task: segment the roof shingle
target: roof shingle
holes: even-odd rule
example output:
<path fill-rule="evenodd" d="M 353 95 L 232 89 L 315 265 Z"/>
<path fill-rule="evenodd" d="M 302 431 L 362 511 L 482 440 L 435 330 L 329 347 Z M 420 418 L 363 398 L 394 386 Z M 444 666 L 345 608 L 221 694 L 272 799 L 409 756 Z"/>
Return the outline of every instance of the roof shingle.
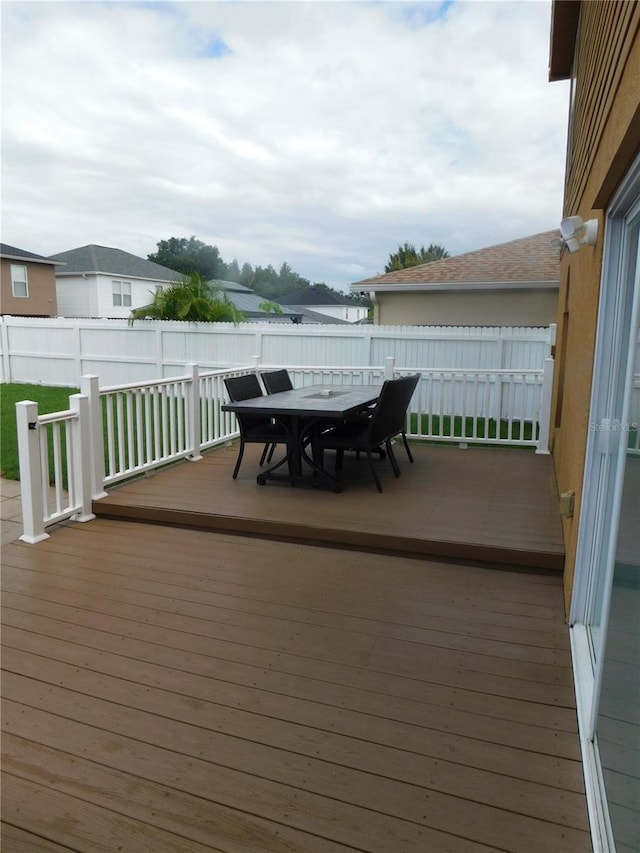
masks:
<path fill-rule="evenodd" d="M 100 273 L 135 278 L 172 282 L 180 278 L 180 273 L 163 266 L 139 257 L 119 249 L 90 244 L 85 246 L 59 253 L 49 257 L 65 262 L 66 267 L 57 274 Z"/>
<path fill-rule="evenodd" d="M 356 282 L 353 286 L 380 285 L 478 283 L 525 283 L 560 282 L 560 249 L 551 242 L 561 236 L 557 229 L 459 255 L 373 277 Z"/>

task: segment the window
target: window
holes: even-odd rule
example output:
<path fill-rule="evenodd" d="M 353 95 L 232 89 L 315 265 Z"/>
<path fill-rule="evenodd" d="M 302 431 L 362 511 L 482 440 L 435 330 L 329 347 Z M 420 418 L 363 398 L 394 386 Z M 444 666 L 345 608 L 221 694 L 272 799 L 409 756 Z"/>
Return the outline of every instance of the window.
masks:
<path fill-rule="evenodd" d="M 113 306 L 131 307 L 131 283 L 127 281 L 112 280 L 112 288 Z"/>
<path fill-rule="evenodd" d="M 11 264 L 11 270 L 12 292 L 14 297 L 24 298 L 28 298 L 28 289 L 27 270 L 26 266 Z"/>

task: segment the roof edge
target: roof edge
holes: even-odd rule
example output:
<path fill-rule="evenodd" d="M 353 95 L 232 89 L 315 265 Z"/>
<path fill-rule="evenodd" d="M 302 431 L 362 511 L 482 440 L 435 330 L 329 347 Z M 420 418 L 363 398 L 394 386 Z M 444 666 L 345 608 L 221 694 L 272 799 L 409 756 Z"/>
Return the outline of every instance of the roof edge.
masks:
<path fill-rule="evenodd" d="M 65 266 L 67 262 L 45 258 L 37 258 L 26 255 L 16 255 L 2 252 L 0 256 L 4 259 L 12 261 L 20 261 L 24 263 L 28 263 L 41 264 L 53 266 Z"/>
<path fill-rule="evenodd" d="M 549 69 L 549 81 L 553 82 L 570 79 L 572 71 L 580 13 L 581 0 L 553 0 L 551 20 Z"/>
<path fill-rule="evenodd" d="M 404 292 L 411 291 L 418 292 L 439 291 L 448 292 L 455 291 L 459 292 L 468 291 L 474 292 L 491 290 L 495 291 L 506 290 L 548 290 L 559 289 L 559 280 L 531 281 L 516 281 L 512 282 L 504 281 L 488 282 L 484 281 L 432 282 L 421 282 L 376 284 L 372 281 L 368 286 L 366 281 L 350 285 L 350 289 L 355 292 Z"/>

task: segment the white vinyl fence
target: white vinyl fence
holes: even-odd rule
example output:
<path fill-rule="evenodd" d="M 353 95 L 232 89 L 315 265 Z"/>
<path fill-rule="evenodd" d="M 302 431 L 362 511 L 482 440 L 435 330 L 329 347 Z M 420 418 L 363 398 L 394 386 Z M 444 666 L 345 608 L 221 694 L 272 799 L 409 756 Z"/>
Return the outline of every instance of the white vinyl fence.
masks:
<path fill-rule="evenodd" d="M 365 365 L 373 368 L 389 356 L 408 369 L 540 370 L 554 342 L 555 328 L 450 327 L 293 325 L 280 323 L 202 324 L 168 321 L 136 321 L 132 327 L 123 320 L 96 320 L 53 318 L 26 318 L 5 316 L 0 319 L 0 381 L 79 387 L 81 375 L 96 374 L 106 386 L 184 375 L 190 362 L 199 364 L 202 370 L 223 370 L 250 364 L 257 358 L 263 364 L 336 367 Z"/>
<path fill-rule="evenodd" d="M 45 527 L 68 517 L 82 522 L 92 518 L 91 501 L 105 495 L 104 487 L 180 459 L 200 460 L 202 451 L 235 438 L 238 434 L 234 414 L 223 412 L 224 378 L 282 366 L 258 364 L 257 360 L 250 366 L 227 370 L 201 372 L 198 365 L 190 364 L 186 375 L 138 383 L 102 386 L 97 375 L 81 377 L 81 393 L 70 396 L 70 410 L 39 416 L 36 403 L 25 401 L 17 404 L 17 414 L 24 529 L 22 540 L 33 543 L 46 537 Z M 407 436 L 412 439 L 455 442 L 464 445 L 475 442 L 536 447 L 538 453 L 548 453 L 550 403 L 554 361 L 549 357 L 542 370 L 420 370 L 421 377 L 407 414 Z M 380 384 L 386 378 L 418 372 L 410 367 L 396 369 L 393 357 L 386 358 L 383 367 L 358 366 L 320 367 L 286 365 L 297 388 L 311 385 Z"/>

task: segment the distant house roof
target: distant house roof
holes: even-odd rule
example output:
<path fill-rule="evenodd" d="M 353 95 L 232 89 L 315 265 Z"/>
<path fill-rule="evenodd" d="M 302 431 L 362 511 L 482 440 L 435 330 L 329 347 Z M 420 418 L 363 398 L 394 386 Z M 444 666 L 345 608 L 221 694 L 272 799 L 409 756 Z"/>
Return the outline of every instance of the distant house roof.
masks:
<path fill-rule="evenodd" d="M 350 286 L 353 291 L 451 290 L 465 290 L 536 288 L 558 288 L 560 278 L 560 248 L 552 242 L 560 237 L 559 230 L 553 230 L 440 260 L 392 272 L 356 282 Z"/>
<path fill-rule="evenodd" d="M 65 268 L 57 275 L 75 275 L 83 273 L 97 273 L 164 282 L 172 282 L 180 277 L 180 273 L 122 250 L 113 248 L 90 244 L 85 246 L 59 253 L 50 257 L 65 262 Z"/>
<path fill-rule="evenodd" d="M 64 264 L 56 258 L 50 258 L 6 244 L 0 242 L 0 256 L 10 260 L 21 260 L 35 263 L 50 264 L 48 265 Z"/>
<path fill-rule="evenodd" d="M 283 295 L 275 301 L 282 305 L 309 306 L 344 305 L 354 306 L 353 300 L 347 296 L 341 298 L 327 291 L 311 287 L 309 288 L 303 288 L 291 293 Z"/>
<path fill-rule="evenodd" d="M 302 323 L 331 325 L 353 325 L 350 321 L 337 317 L 332 316 L 301 306 L 290 306 L 301 313 L 302 319 Z"/>
<path fill-rule="evenodd" d="M 282 313 L 266 312 L 262 306 L 266 302 L 276 302 L 273 300 L 269 300 L 247 287 L 232 281 L 218 280 L 211 280 L 208 284 L 221 287 L 226 293 L 237 309 L 241 311 L 247 319 L 263 319 L 269 321 L 281 321 L 300 322 L 302 317 L 301 313 L 290 309 L 282 308 Z"/>

